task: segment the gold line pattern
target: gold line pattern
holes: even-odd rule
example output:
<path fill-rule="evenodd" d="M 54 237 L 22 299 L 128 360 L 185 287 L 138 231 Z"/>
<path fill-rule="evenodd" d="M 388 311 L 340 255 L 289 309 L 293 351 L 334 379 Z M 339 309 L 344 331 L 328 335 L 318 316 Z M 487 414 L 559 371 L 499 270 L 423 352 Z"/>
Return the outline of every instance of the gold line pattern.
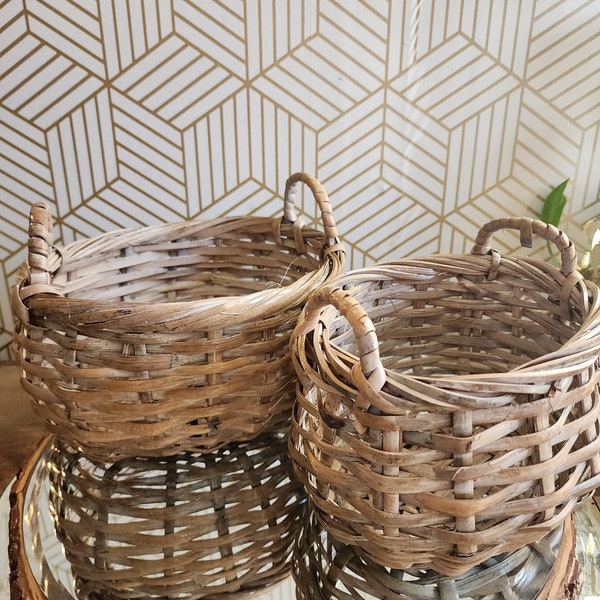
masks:
<path fill-rule="evenodd" d="M 328 191 L 352 267 L 408 255 L 468 251 L 479 227 L 493 217 L 536 214 L 550 188 L 569 177 L 568 202 L 563 226 L 581 249 L 585 242 L 581 232 L 584 221 L 596 215 L 600 184 L 600 15 L 594 0 L 549 3 L 542 0 L 440 2 L 436 0 L 293 0 L 289 2 L 249 0 L 0 0 L 0 361 L 10 358 L 12 319 L 8 297 L 15 272 L 25 258 L 29 205 L 38 200 L 50 204 L 58 245 L 120 228 L 236 214 L 281 215 L 281 191 L 287 176 L 300 169 L 317 175 Z M 517 251 L 518 241 L 507 235 L 497 241 L 500 251 L 531 252 L 545 258 L 545 244 Z M 307 221 L 319 224 L 317 210 L 310 198 L 299 197 L 299 209 Z"/>

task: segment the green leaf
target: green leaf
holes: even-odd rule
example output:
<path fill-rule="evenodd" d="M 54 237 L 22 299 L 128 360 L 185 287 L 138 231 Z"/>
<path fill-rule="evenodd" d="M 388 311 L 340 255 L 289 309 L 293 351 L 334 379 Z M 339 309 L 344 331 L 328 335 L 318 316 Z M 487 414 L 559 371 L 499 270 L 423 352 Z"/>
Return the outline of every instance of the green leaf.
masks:
<path fill-rule="evenodd" d="M 540 219 L 546 223 L 556 226 L 558 226 L 563 211 L 567 201 L 564 192 L 569 180 L 568 178 L 552 190 L 545 199 L 540 216 Z"/>

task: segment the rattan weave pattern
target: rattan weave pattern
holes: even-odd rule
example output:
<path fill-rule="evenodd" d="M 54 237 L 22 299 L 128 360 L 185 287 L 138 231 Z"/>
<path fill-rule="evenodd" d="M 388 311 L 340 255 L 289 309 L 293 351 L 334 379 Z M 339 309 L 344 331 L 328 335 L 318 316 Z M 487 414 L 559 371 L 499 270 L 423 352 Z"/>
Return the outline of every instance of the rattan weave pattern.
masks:
<path fill-rule="evenodd" d="M 50 503 L 56 515 L 56 528 L 75 577 L 78 598 L 85 600 L 148 598 L 175 598 L 187 600 L 221 597 L 235 598 L 238 592 L 261 589 L 289 575 L 292 548 L 305 508 L 305 491 L 294 476 L 286 449 L 286 432 L 262 434 L 248 442 L 230 445 L 210 453 L 183 453 L 167 457 L 126 458 L 114 463 L 94 463 L 79 452 L 57 443 L 52 459 Z"/>
<path fill-rule="evenodd" d="M 288 352 L 288 339 L 308 294 L 342 271 L 345 253 L 340 243 L 327 194 L 314 177 L 297 172 L 286 183 L 283 218 L 224 217 L 208 221 L 185 222 L 114 232 L 53 249 L 51 217 L 45 205 L 33 205 L 30 228 L 29 257 L 12 289 L 12 305 L 16 321 L 14 343 L 24 371 L 22 383 L 52 433 L 84 449 L 89 456 L 107 460 L 127 456 L 172 455 L 183 450 L 211 451 L 231 442 L 250 440 L 265 429 L 276 429 L 289 420 L 294 393 L 294 375 Z M 308 185 L 322 213 L 323 232 L 306 226 L 293 210 L 299 183 Z"/>
<path fill-rule="evenodd" d="M 314 511 L 309 511 L 293 551 L 292 571 L 298 600 L 405 600 L 534 600 L 553 578 L 563 580 L 577 566 L 558 560 L 562 554 L 573 554 L 575 546 L 574 529 L 571 522 L 551 532 L 538 541 L 513 552 L 490 558 L 480 565 L 455 578 L 442 575 L 432 570 L 422 569 L 401 570 L 384 567 L 361 555 L 355 547 L 338 542 L 321 527 Z"/>
<path fill-rule="evenodd" d="M 299 381 L 289 447 L 295 467 L 328 531 L 336 540 L 358 547 L 364 556 L 380 564 L 398 569 L 431 568 L 448 575 L 459 575 L 488 558 L 535 542 L 567 519 L 577 502 L 591 493 L 600 483 L 599 391 L 600 303 L 598 288 L 578 274 L 573 246 L 558 229 L 530 219 L 505 219 L 484 226 L 472 254 L 406 259 L 349 272 L 311 295 L 292 338 L 292 355 Z M 533 258 L 510 258 L 490 249 L 492 233 L 503 228 L 520 229 L 523 243 L 529 244 L 534 233 L 554 241 L 562 255 L 561 270 Z"/>

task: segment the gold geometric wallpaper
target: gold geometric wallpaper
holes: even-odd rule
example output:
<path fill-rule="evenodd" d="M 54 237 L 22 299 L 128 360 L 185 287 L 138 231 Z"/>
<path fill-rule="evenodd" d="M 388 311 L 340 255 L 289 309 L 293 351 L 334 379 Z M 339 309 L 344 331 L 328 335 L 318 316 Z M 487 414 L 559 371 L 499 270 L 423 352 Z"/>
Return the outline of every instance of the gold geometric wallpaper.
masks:
<path fill-rule="evenodd" d="M 8 290 L 25 255 L 29 206 L 36 201 L 48 202 L 54 216 L 57 245 L 115 229 L 232 214 L 280 215 L 282 190 L 288 175 L 301 169 L 317 176 L 328 191 L 351 268 L 408 255 L 468 251 L 479 227 L 491 217 L 536 214 L 548 190 L 569 177 L 564 229 L 582 248 L 581 224 L 597 214 L 600 179 L 600 2 L 596 0 L 270 0 L 0 0 L 0 360 L 9 359 L 12 324 Z M 306 218 L 318 224 L 317 211 L 308 194 L 299 208 Z M 517 250 L 518 240 L 500 234 L 497 245 L 504 251 Z M 543 254 L 546 246 L 540 244 L 530 251 Z"/>

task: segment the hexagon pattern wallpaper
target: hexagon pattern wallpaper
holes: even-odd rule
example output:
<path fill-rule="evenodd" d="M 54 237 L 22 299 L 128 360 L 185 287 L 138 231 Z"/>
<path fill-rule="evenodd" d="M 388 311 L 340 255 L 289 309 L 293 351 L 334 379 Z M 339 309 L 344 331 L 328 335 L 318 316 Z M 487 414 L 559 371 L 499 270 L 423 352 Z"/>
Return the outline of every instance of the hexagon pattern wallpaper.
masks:
<path fill-rule="evenodd" d="M 9 360 L 13 324 L 8 293 L 19 265 L 25 260 L 30 203 L 45 201 L 53 212 L 56 245 L 118 229 L 235 214 L 279 215 L 285 179 L 295 170 L 317 175 L 329 194 L 351 268 L 410 255 L 468 251 L 480 226 L 493 217 L 537 215 L 547 192 L 569 178 L 562 228 L 583 248 L 582 224 L 599 212 L 600 152 L 600 3 L 596 0 L 109 0 L 0 0 L 0 360 Z M 519 249 L 516 235 L 498 235 L 497 246 L 504 252 L 548 253 L 541 242 L 531 250 Z M 319 224 L 317 209 L 308 192 L 298 207 L 306 220 Z"/>

